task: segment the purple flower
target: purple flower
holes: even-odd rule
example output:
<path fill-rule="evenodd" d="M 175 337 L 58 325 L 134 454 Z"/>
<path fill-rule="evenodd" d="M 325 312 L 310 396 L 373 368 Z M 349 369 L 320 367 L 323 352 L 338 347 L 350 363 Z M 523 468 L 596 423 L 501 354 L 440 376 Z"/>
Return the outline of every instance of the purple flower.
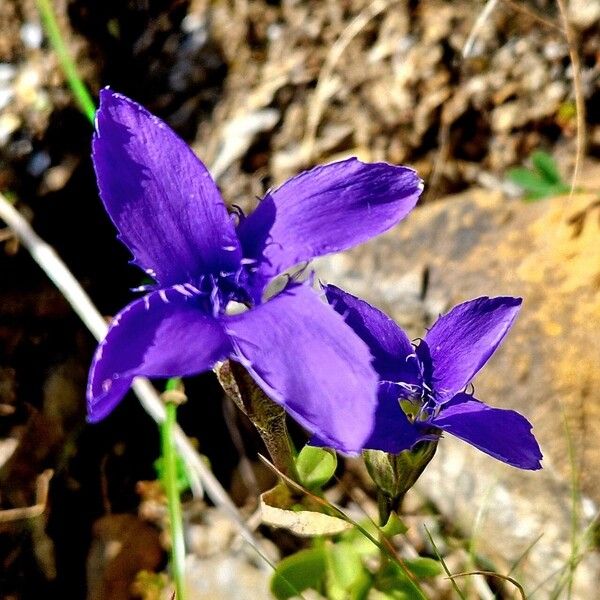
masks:
<path fill-rule="evenodd" d="M 503 462 L 524 469 L 539 470 L 542 454 L 531 431 L 532 425 L 518 412 L 487 406 L 464 391 L 476 374 L 492 355 L 514 322 L 522 301 L 514 297 L 478 298 L 459 305 L 437 320 L 415 348 L 402 329 L 383 313 L 366 302 L 330 285 L 326 289 L 326 298 L 370 348 L 379 377 L 379 397 L 375 426 L 365 445 L 366 449 L 382 450 L 394 454 L 410 449 L 419 441 L 437 438 L 443 432 L 450 433 Z"/>
<path fill-rule="evenodd" d="M 105 417 L 126 394 L 134 376 L 162 377 L 186 376 L 207 370 L 228 356 L 244 365 L 262 389 L 308 429 L 345 452 L 359 451 L 372 429 L 376 401 L 377 379 L 367 347 L 309 285 L 289 280 L 283 292 L 265 300 L 265 288 L 273 278 L 301 262 L 358 244 L 392 227 L 414 207 L 423 185 L 413 170 L 381 163 L 365 164 L 353 159 L 311 169 L 269 192 L 252 215 L 235 224 L 205 166 L 166 124 L 129 99 L 106 89 L 102 91 L 92 152 L 101 197 L 122 241 L 134 255 L 134 262 L 158 283 L 146 296 L 132 302 L 115 317 L 104 341 L 99 345 L 91 369 L 87 391 L 89 418 L 92 423 Z M 231 306 L 245 309 L 232 315 Z"/>

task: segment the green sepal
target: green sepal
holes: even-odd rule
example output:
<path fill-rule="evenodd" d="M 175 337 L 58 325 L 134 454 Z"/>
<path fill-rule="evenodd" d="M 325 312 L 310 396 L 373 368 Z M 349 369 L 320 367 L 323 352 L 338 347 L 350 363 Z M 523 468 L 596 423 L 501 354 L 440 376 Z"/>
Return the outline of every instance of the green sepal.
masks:
<path fill-rule="evenodd" d="M 397 535 L 404 534 L 408 531 L 408 527 L 406 525 L 401 519 L 396 512 L 391 512 L 387 522 L 381 529 L 384 534 L 389 538 Z"/>

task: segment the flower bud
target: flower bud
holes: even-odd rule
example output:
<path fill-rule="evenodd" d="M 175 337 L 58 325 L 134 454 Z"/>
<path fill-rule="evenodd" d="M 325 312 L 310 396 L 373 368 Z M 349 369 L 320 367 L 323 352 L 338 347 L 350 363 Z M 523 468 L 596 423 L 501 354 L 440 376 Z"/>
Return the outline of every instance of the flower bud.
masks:
<path fill-rule="evenodd" d="M 377 450 L 366 450 L 362 452 L 368 472 L 378 488 L 381 524 L 385 525 L 392 511 L 398 512 L 406 492 L 412 487 L 433 457 L 437 447 L 437 440 L 419 442 L 410 450 L 403 451 L 398 454 L 392 454 Z"/>

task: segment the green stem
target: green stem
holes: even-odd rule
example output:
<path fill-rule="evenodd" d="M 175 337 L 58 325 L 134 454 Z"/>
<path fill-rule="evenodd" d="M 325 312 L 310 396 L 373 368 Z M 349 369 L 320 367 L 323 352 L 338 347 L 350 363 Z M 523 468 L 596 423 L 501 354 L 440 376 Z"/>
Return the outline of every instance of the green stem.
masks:
<path fill-rule="evenodd" d="M 43 25 L 51 44 L 57 55 L 62 69 L 69 85 L 83 114 L 89 119 L 92 124 L 94 123 L 96 109 L 95 104 L 82 80 L 79 76 L 75 64 L 70 55 L 58 26 L 52 6 L 51 0 L 36 0 L 38 9 L 40 13 Z"/>
<path fill-rule="evenodd" d="M 175 583 L 177 600 L 185 600 L 185 548 L 180 497 L 177 482 L 177 458 L 174 439 L 174 429 L 176 422 L 177 405 L 173 402 L 166 402 L 166 418 L 160 427 L 163 465 L 163 483 L 167 497 L 169 516 L 169 522 L 171 534 L 171 566 Z M 175 385 L 171 379 L 168 384 Z"/>

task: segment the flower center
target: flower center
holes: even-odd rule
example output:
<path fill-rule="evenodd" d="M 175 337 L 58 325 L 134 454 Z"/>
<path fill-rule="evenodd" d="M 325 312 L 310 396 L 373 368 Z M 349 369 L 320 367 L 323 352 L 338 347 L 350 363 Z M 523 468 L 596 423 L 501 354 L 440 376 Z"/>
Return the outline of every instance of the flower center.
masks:
<path fill-rule="evenodd" d="M 400 407 L 408 418 L 409 422 L 413 423 L 418 421 L 423 422 L 427 421 L 436 415 L 439 408 L 433 399 L 433 394 L 426 384 L 417 385 L 415 384 L 400 384 L 400 392 L 398 400 Z"/>
<path fill-rule="evenodd" d="M 211 313 L 216 317 L 225 314 L 237 314 L 241 312 L 252 304 L 251 300 L 240 281 L 241 273 L 220 273 L 219 275 L 209 274 L 202 275 L 194 290 L 200 298 L 205 310 Z"/>

